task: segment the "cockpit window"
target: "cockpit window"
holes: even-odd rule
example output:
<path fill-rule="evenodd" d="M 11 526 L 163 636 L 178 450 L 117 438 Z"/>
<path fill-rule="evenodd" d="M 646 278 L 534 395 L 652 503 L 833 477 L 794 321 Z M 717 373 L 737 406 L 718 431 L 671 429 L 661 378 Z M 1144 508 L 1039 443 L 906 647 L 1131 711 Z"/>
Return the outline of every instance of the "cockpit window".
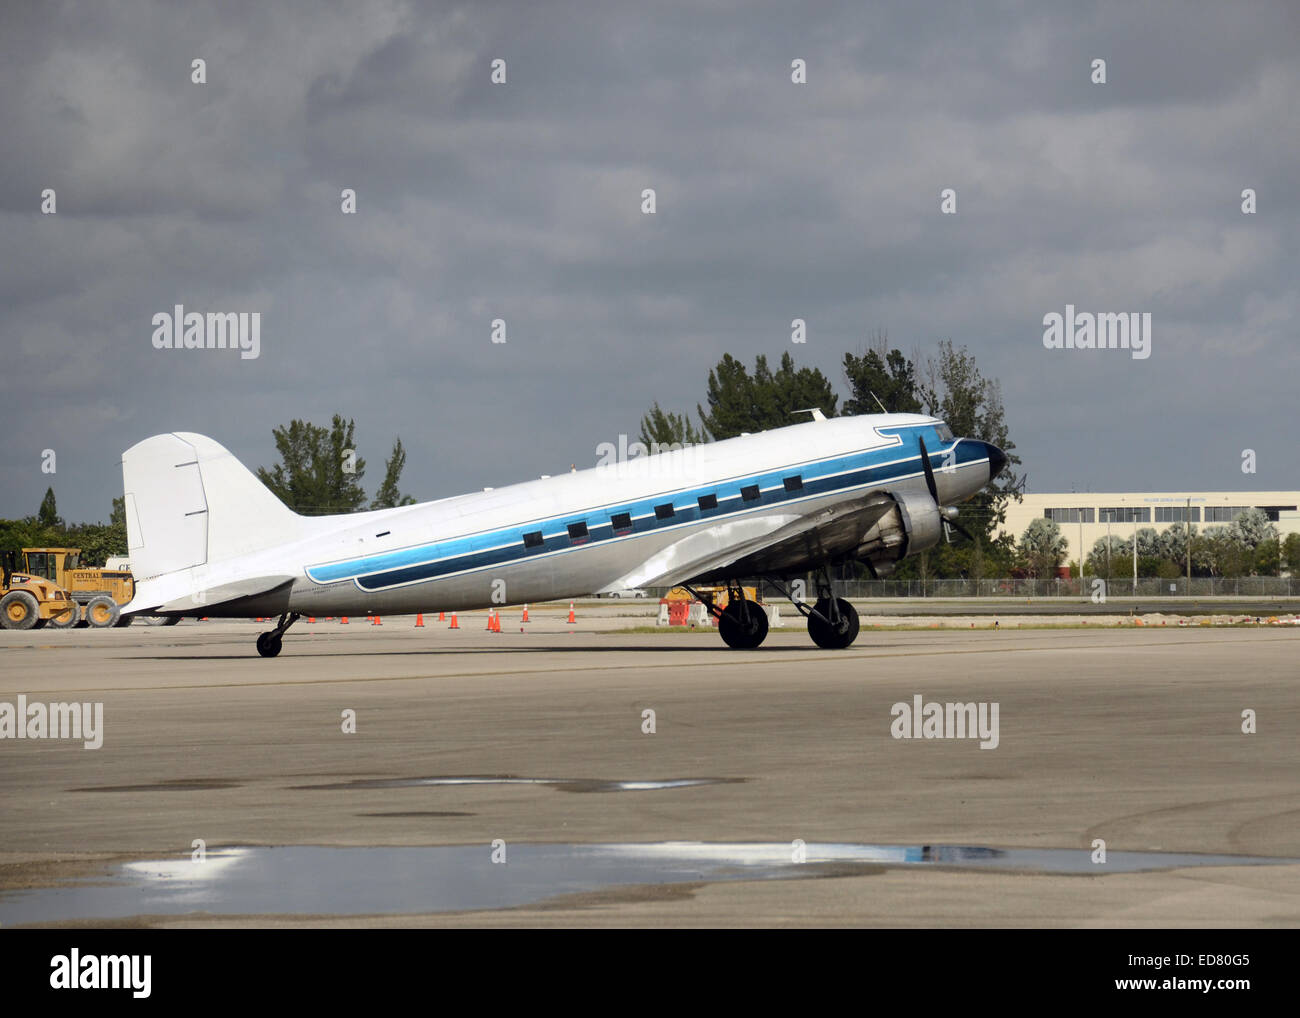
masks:
<path fill-rule="evenodd" d="M 941 423 L 935 428 L 939 439 L 944 442 L 949 442 L 953 440 L 954 436 L 951 430 L 946 423 Z"/>

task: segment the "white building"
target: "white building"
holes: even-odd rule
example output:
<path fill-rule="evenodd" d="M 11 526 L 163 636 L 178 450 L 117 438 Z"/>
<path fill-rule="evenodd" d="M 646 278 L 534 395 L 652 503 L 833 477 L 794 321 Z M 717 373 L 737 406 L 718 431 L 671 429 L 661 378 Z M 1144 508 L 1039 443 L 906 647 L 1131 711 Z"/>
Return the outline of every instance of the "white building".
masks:
<path fill-rule="evenodd" d="M 1078 562 L 1081 539 L 1085 555 L 1090 553 L 1096 541 L 1110 534 L 1121 539 L 1132 539 L 1137 529 L 1149 527 L 1161 532 L 1173 525 L 1186 526 L 1188 516 L 1199 534 L 1208 526 L 1227 525 L 1245 508 L 1260 507 L 1277 525 L 1282 538 L 1300 531 L 1300 491 L 1235 492 L 1063 493 L 1025 494 L 1022 502 L 1009 501 L 1006 511 L 1006 521 L 998 533 L 1010 533 L 1018 542 L 1032 519 L 1045 517 L 1056 521 L 1069 544 L 1067 559 Z"/>

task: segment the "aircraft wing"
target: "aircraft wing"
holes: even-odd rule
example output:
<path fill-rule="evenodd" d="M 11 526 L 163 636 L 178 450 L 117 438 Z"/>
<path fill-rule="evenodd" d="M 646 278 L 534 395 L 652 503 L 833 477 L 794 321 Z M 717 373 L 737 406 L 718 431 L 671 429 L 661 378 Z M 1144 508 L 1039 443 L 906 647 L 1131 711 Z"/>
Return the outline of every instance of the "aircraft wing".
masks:
<path fill-rule="evenodd" d="M 607 588 L 666 586 L 708 578 L 742 577 L 798 570 L 848 554 L 861 544 L 868 530 L 896 505 L 894 497 L 884 492 L 872 492 L 858 499 L 810 514 L 768 514 L 725 523 L 689 535 L 664 548 Z"/>

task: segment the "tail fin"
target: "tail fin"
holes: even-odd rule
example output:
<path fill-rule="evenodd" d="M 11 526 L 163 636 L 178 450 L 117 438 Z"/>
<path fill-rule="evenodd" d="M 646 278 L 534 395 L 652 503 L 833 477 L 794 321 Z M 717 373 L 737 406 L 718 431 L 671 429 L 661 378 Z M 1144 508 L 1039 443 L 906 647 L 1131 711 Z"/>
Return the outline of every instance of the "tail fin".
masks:
<path fill-rule="evenodd" d="M 211 439 L 191 432 L 153 436 L 126 450 L 122 459 L 127 530 L 132 571 L 139 582 L 199 566 L 210 565 L 299 539 L 304 533 L 304 519 L 291 511 L 225 448 Z"/>

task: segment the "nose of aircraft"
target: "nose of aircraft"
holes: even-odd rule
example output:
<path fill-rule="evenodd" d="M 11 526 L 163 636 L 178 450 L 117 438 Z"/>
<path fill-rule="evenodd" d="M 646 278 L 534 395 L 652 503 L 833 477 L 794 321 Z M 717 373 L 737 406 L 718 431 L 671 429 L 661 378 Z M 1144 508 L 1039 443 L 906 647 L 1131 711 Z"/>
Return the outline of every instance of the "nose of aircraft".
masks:
<path fill-rule="evenodd" d="M 1004 469 L 1008 461 L 1004 452 L 996 446 L 986 443 L 989 463 L 989 478 L 990 482 L 998 476 Z"/>

